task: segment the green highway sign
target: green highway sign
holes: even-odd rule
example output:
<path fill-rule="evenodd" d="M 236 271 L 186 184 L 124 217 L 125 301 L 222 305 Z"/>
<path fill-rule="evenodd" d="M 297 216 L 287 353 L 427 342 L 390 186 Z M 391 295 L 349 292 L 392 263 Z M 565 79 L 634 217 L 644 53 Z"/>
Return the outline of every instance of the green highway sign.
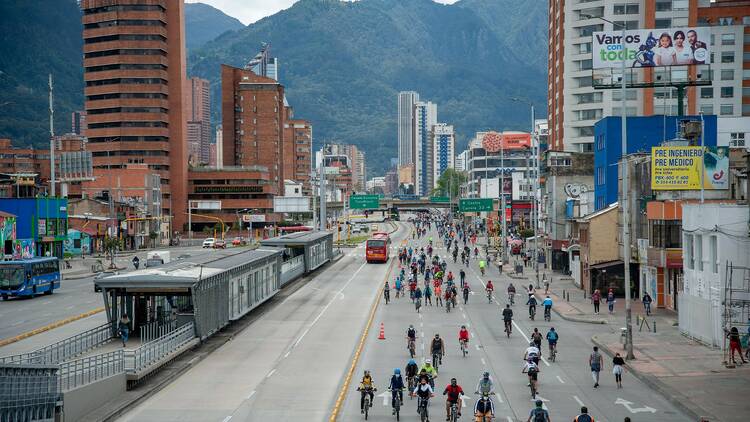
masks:
<path fill-rule="evenodd" d="M 469 199 L 460 199 L 459 204 L 459 211 L 464 212 L 474 212 L 489 211 L 493 211 L 493 199 L 489 198 L 473 198 Z"/>
<path fill-rule="evenodd" d="M 379 209 L 379 195 L 352 195 L 349 199 L 349 207 L 352 209 Z"/>
<path fill-rule="evenodd" d="M 430 202 L 433 203 L 447 203 L 451 200 L 447 197 L 444 197 L 441 196 L 437 197 L 430 197 Z"/>

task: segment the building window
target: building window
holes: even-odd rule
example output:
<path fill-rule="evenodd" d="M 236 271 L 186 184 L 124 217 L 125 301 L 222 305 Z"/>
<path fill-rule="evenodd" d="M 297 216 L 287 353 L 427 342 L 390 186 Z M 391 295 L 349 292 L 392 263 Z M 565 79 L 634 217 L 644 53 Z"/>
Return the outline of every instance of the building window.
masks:
<path fill-rule="evenodd" d="M 624 26 L 626 30 L 638 29 L 639 25 L 637 20 L 631 20 L 629 21 L 614 21 L 614 25 L 618 30 L 623 28 Z"/>
<path fill-rule="evenodd" d="M 721 98 L 733 98 L 733 87 L 729 86 L 731 87 L 721 87 Z"/>
<path fill-rule="evenodd" d="M 714 113 L 714 111 L 713 104 L 701 104 L 700 108 L 700 112 L 701 112 L 705 115 L 710 115 Z"/>
<path fill-rule="evenodd" d="M 743 132 L 732 132 L 734 133 L 730 133 L 730 141 L 729 146 L 732 147 L 743 147 L 746 145 L 745 142 L 745 133 Z"/>
<path fill-rule="evenodd" d="M 584 137 L 593 136 L 594 134 L 594 127 L 592 126 L 585 126 L 587 127 L 582 127 L 578 128 L 579 130 L 579 136 Z"/>
<path fill-rule="evenodd" d="M 731 115 L 734 113 L 733 110 L 733 105 L 729 104 L 722 104 L 720 107 L 720 115 Z"/>
<path fill-rule="evenodd" d="M 671 11 L 672 9 L 672 1 L 670 0 L 665 1 L 661 0 L 663 1 L 656 1 L 655 5 L 655 9 L 657 12 L 660 11 Z"/>
<path fill-rule="evenodd" d="M 637 90 L 633 89 L 629 89 L 627 90 L 626 91 L 626 100 L 636 100 L 637 98 Z M 621 101 L 622 97 L 622 92 L 620 89 L 616 89 L 612 91 L 612 100 L 615 101 Z"/>
<path fill-rule="evenodd" d="M 719 25 L 722 26 L 729 26 L 733 25 L 733 21 L 734 21 L 733 17 L 719 17 Z"/>
<path fill-rule="evenodd" d="M 579 52 L 580 54 L 591 53 L 592 51 L 592 43 L 581 43 L 583 44 L 578 44 Z"/>
<path fill-rule="evenodd" d="M 750 69 L 743 69 L 743 80 L 750 80 Z"/>
<path fill-rule="evenodd" d="M 650 220 L 651 229 L 650 244 L 651 245 L 656 248 L 678 248 L 682 247 L 681 240 L 681 221 L 677 220 Z"/>
<path fill-rule="evenodd" d="M 578 70 L 588 70 L 592 69 L 592 60 L 590 59 L 585 59 L 587 60 L 582 60 L 578 61 Z"/>
<path fill-rule="evenodd" d="M 600 92 L 590 92 L 592 93 L 576 94 L 578 102 L 577 103 L 579 104 L 602 103 L 603 94 Z"/>
<path fill-rule="evenodd" d="M 577 86 L 580 87 L 591 87 L 593 84 L 593 80 L 591 76 L 586 76 L 588 77 L 582 77 L 574 78 L 577 82 Z"/>
<path fill-rule="evenodd" d="M 684 261 L 686 264 L 688 269 L 694 269 L 695 267 L 694 263 L 693 242 L 693 235 L 689 234 L 684 234 L 684 245 L 683 249 L 684 255 Z"/>
<path fill-rule="evenodd" d="M 603 25 L 599 24 L 595 25 L 589 25 L 578 28 L 579 30 L 579 37 L 588 37 L 592 36 L 594 32 L 601 31 L 603 30 Z"/>
<path fill-rule="evenodd" d="M 570 167 L 571 165 L 571 159 L 568 157 L 556 157 L 552 156 L 550 160 L 550 166 L 563 167 Z"/>
<path fill-rule="evenodd" d="M 713 98 L 713 88 L 711 87 L 701 87 L 700 92 L 700 98 L 704 99 L 708 99 Z"/>
<path fill-rule="evenodd" d="M 750 25 L 750 16 L 743 16 L 742 23 L 743 21 L 743 25 Z"/>
<path fill-rule="evenodd" d="M 724 69 L 722 70 L 721 71 L 721 80 L 733 80 L 734 78 L 734 70 L 730 69 Z"/>
<path fill-rule="evenodd" d="M 662 29 L 669 28 L 673 25 L 671 25 L 672 20 L 668 18 L 664 18 L 666 19 L 655 19 L 655 28 L 658 29 Z"/>
<path fill-rule="evenodd" d="M 613 13 L 616 15 L 633 14 L 639 14 L 639 4 L 635 3 L 629 4 L 618 4 L 614 5 Z"/>
<path fill-rule="evenodd" d="M 734 63 L 735 55 L 733 51 L 725 51 L 721 52 L 721 63 Z"/>
<path fill-rule="evenodd" d="M 672 10 L 688 10 L 689 8 L 689 0 L 673 0 L 672 3 Z"/>
<path fill-rule="evenodd" d="M 727 34 L 721 34 L 721 44 L 724 45 L 735 45 L 735 34 L 733 33 L 729 33 Z"/>
<path fill-rule="evenodd" d="M 602 110 L 600 109 L 594 109 L 592 110 L 580 110 L 579 113 L 579 120 L 596 120 L 600 119 L 602 114 Z"/>

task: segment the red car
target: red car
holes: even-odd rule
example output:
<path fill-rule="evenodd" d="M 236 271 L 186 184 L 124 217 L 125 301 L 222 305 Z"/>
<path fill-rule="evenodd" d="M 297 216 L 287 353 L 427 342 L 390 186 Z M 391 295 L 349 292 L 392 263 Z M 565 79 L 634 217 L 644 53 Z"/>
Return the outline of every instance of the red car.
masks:
<path fill-rule="evenodd" d="M 235 237 L 232 241 L 232 245 L 235 246 L 242 246 L 246 245 L 246 241 L 241 237 Z"/>
<path fill-rule="evenodd" d="M 226 243 L 225 241 L 221 239 L 216 239 L 213 245 L 213 248 L 218 249 L 225 249 L 226 247 Z"/>

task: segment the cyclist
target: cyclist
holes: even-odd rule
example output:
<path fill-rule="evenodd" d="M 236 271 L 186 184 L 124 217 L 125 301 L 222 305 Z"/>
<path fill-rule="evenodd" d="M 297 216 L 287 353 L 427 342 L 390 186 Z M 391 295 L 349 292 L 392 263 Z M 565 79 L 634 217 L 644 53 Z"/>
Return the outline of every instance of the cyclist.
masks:
<path fill-rule="evenodd" d="M 527 373 L 529 381 L 529 387 L 533 382 L 534 386 L 534 390 L 538 393 L 538 375 L 540 371 L 539 366 L 535 363 L 533 359 L 528 359 L 522 371 L 523 372 Z"/>
<path fill-rule="evenodd" d="M 542 336 L 541 332 L 539 332 L 538 328 L 534 328 L 534 329 L 530 336 L 531 339 L 534 343 L 537 348 L 541 351 Z"/>
<path fill-rule="evenodd" d="M 445 352 L 445 345 L 443 339 L 436 333 L 434 338 L 431 343 L 431 355 L 436 355 L 438 360 L 437 361 L 438 365 L 442 365 L 442 358 Z"/>
<path fill-rule="evenodd" d="M 466 304 L 467 303 L 470 291 L 470 287 L 468 282 L 465 282 L 463 285 L 463 294 L 464 304 Z"/>
<path fill-rule="evenodd" d="M 405 368 L 405 373 L 407 380 L 413 379 L 417 377 L 419 369 L 417 364 L 415 360 L 414 359 L 410 359 L 407 364 Z"/>
<path fill-rule="evenodd" d="M 506 308 L 503 310 L 502 314 L 506 332 L 510 333 L 512 329 L 512 324 L 513 312 L 509 304 L 506 304 Z"/>
<path fill-rule="evenodd" d="M 414 301 L 416 310 L 419 314 L 422 303 L 422 290 L 418 288 L 417 287 L 414 293 Z"/>
<path fill-rule="evenodd" d="M 442 294 L 443 294 L 441 285 L 440 284 L 436 284 L 434 288 L 434 292 L 436 304 L 436 306 L 443 306 L 443 301 Z"/>
<path fill-rule="evenodd" d="M 479 251 L 478 247 L 475 246 L 474 251 L 474 255 L 475 259 L 477 259 L 479 254 Z"/>
<path fill-rule="evenodd" d="M 443 395 L 447 395 L 446 406 L 446 420 L 450 420 L 450 410 L 452 405 L 456 403 L 458 411 L 458 416 L 461 417 L 461 412 L 462 402 L 461 397 L 464 393 L 462 387 L 457 384 L 456 378 L 452 378 L 449 385 L 444 389 Z"/>
<path fill-rule="evenodd" d="M 484 260 L 480 260 L 479 263 L 480 273 L 481 271 L 482 276 L 484 276 L 485 272 L 486 263 Z"/>
<path fill-rule="evenodd" d="M 535 310 L 537 303 L 537 302 L 536 298 L 532 295 L 533 296 L 529 296 L 529 298 L 526 304 L 529 306 L 529 318 L 533 320 L 533 315 L 535 314 Z"/>
<path fill-rule="evenodd" d="M 466 343 L 467 345 L 467 351 L 468 349 L 469 336 L 469 332 L 464 324 L 463 326 L 462 324 L 460 331 L 459 332 L 459 344 L 462 344 Z"/>
<path fill-rule="evenodd" d="M 514 298 L 516 293 L 516 289 L 511 282 L 508 287 L 507 290 L 508 295 L 510 303 L 513 304 L 514 304 Z"/>
<path fill-rule="evenodd" d="M 535 294 L 535 290 L 532 284 L 529 284 L 527 291 L 527 293 L 529 297 L 533 297 Z"/>
<path fill-rule="evenodd" d="M 415 292 L 417 289 L 417 283 L 415 279 L 413 277 L 409 283 L 410 298 L 413 302 L 415 298 Z"/>
<path fill-rule="evenodd" d="M 543 408 L 543 400 L 536 400 L 536 408 L 532 409 L 526 422 L 551 422 L 548 411 Z"/>
<path fill-rule="evenodd" d="M 475 394 L 490 395 L 494 393 L 494 386 L 490 376 L 489 372 L 484 372 L 482 377 L 480 379 L 476 388 Z"/>
<path fill-rule="evenodd" d="M 415 344 L 416 340 L 416 331 L 413 325 L 411 323 L 407 331 L 407 348 L 409 347 L 410 343 L 414 342 Z"/>
<path fill-rule="evenodd" d="M 427 407 L 429 398 L 434 396 L 433 388 L 431 386 L 428 382 L 427 378 L 421 378 L 419 383 L 410 394 L 413 397 L 418 396 L 420 400 L 418 400 L 417 405 L 418 406 L 417 410 L 419 413 L 419 406 L 421 401 L 425 402 L 424 403 L 423 407 Z"/>
<path fill-rule="evenodd" d="M 430 283 L 425 283 L 424 291 L 423 295 L 425 299 L 425 306 L 428 302 L 431 307 L 432 305 L 432 290 L 429 284 Z"/>
<path fill-rule="evenodd" d="M 359 386 L 357 390 L 361 392 L 361 401 L 360 403 L 361 413 L 364 414 L 364 410 L 365 396 L 369 394 L 370 398 L 370 406 L 371 408 L 374 398 L 374 392 L 376 389 L 374 382 L 369 370 L 365 370 Z"/>
<path fill-rule="evenodd" d="M 458 294 L 457 289 L 455 285 L 454 285 L 450 287 L 450 295 L 452 303 L 452 305 L 455 309 L 456 305 L 456 299 Z"/>
<path fill-rule="evenodd" d="M 475 403 L 474 410 L 474 415 L 476 418 L 476 422 L 480 422 L 484 420 L 488 421 L 494 417 L 494 405 L 493 403 L 487 394 L 483 394 L 479 400 Z"/>
<path fill-rule="evenodd" d="M 431 363 L 431 359 L 426 359 L 424 365 L 420 370 L 419 376 L 420 380 L 424 378 L 429 382 L 431 386 L 434 386 L 434 380 L 437 376 L 437 371 L 435 367 Z"/>
<path fill-rule="evenodd" d="M 529 343 L 529 347 L 526 350 L 524 356 L 524 360 L 530 360 L 537 364 L 538 364 L 539 360 L 540 352 L 535 343 L 533 341 Z"/>
<path fill-rule="evenodd" d="M 544 307 L 544 314 L 545 318 L 551 318 L 551 309 L 553 305 L 553 301 L 548 294 L 544 300 L 543 300 L 542 304 Z"/>
<path fill-rule="evenodd" d="M 494 286 L 491 280 L 488 280 L 486 284 L 485 289 L 488 295 L 491 296 L 494 290 Z"/>
<path fill-rule="evenodd" d="M 553 352 L 553 351 L 556 347 L 559 337 L 557 332 L 554 327 L 551 327 L 547 334 L 546 333 L 546 337 L 548 341 L 550 352 L 550 358 Z"/>
<path fill-rule="evenodd" d="M 398 396 L 401 405 L 403 402 L 403 396 L 404 382 L 402 377 L 400 368 L 395 368 L 393 376 L 391 378 L 389 388 L 392 393 L 392 401 L 393 413 L 395 416 L 395 401 Z"/>
<path fill-rule="evenodd" d="M 384 289 L 384 297 L 386 304 L 388 304 L 390 300 L 390 285 L 388 281 L 386 279 Z"/>
<path fill-rule="evenodd" d="M 396 298 L 400 297 L 401 293 L 402 287 L 401 277 L 396 277 L 395 281 L 394 282 L 394 287 L 396 291 Z"/>

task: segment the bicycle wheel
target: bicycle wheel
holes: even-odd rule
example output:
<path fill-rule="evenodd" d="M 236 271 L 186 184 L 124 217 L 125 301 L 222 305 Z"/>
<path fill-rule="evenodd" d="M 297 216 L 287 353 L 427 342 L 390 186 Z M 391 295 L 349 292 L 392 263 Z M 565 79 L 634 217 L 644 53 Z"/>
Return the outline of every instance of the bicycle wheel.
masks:
<path fill-rule="evenodd" d="M 533 382 L 530 382 L 531 397 L 533 400 L 536 396 L 536 392 L 535 383 L 532 381 Z"/>
<path fill-rule="evenodd" d="M 369 396 L 365 398 L 364 407 L 364 412 L 365 420 L 369 419 L 368 418 L 369 410 L 370 405 Z"/>

